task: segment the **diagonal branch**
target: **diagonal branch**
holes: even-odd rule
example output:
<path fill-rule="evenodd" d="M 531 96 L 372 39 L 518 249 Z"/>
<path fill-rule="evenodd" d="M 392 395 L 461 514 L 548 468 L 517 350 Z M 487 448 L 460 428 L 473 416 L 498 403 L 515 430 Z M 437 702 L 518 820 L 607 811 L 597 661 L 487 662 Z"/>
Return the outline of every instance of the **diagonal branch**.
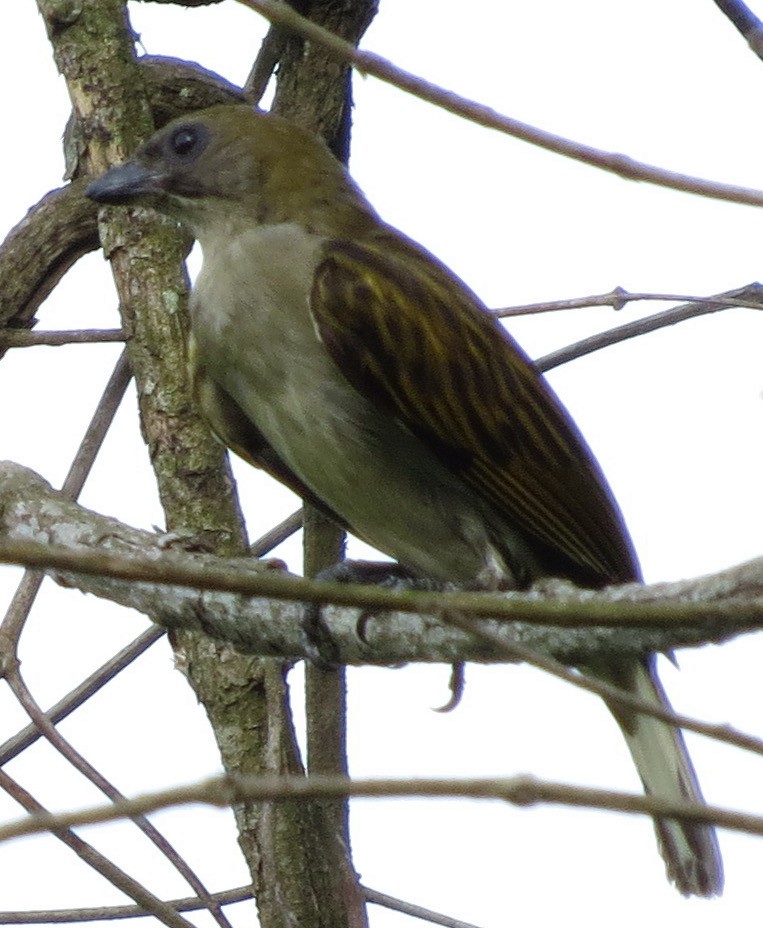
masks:
<path fill-rule="evenodd" d="M 742 0 L 714 0 L 717 6 L 738 30 L 748 43 L 750 47 L 758 57 L 763 59 L 763 23 Z"/>
<path fill-rule="evenodd" d="M 152 913 L 159 922 L 171 928 L 190 928 L 191 924 L 164 902 L 66 826 L 54 826 L 51 830 L 61 842 L 70 848 L 84 861 L 148 912 Z M 52 815 L 26 790 L 7 773 L 4 769 L 0 769 L 0 786 L 28 812 L 27 820 L 33 819 L 37 816 L 48 819 Z"/>
<path fill-rule="evenodd" d="M 70 764 L 113 802 L 125 800 L 125 796 L 70 743 L 58 730 L 39 707 L 16 666 L 6 677 L 11 690 L 36 727 L 51 746 L 61 754 Z M 131 820 L 138 828 L 170 862 L 196 893 L 199 900 L 221 928 L 231 928 L 230 923 L 197 874 L 146 816 L 137 816 Z"/>
<path fill-rule="evenodd" d="M 741 305 L 733 301 L 737 298 L 743 301 L 747 308 L 762 309 L 760 284 L 753 283 L 744 287 L 718 295 L 717 299 L 709 297 L 701 301 L 683 304 L 641 319 L 634 320 L 609 330 L 604 331 L 561 348 L 544 356 L 536 361 L 538 368 L 544 372 L 585 355 L 621 342 L 633 338 L 704 315 L 710 314 Z"/>
<path fill-rule="evenodd" d="M 238 0 L 244 5 L 259 13 L 271 22 L 293 31 L 323 46 L 340 60 L 350 61 L 361 74 L 369 74 L 434 105 L 485 127 L 494 129 L 524 141 L 627 179 L 643 181 L 671 189 L 697 194 L 705 197 L 756 206 L 763 206 L 763 191 L 688 175 L 640 162 L 620 153 L 604 151 L 546 131 L 500 113 L 485 105 L 462 97 L 395 66 L 380 55 L 359 50 L 339 37 L 311 22 L 298 14 L 286 4 L 272 0 Z"/>

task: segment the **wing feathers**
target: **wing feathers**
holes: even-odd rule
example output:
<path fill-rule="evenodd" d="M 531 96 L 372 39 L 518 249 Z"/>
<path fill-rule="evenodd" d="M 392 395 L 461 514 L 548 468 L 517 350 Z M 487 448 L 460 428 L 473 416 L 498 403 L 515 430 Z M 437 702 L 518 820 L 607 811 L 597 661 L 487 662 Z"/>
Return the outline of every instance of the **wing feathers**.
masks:
<path fill-rule="evenodd" d="M 393 413 L 491 506 L 498 523 L 519 530 L 547 550 L 554 572 L 591 586 L 637 578 L 639 570 L 619 512 L 589 448 L 541 375 L 474 295 L 440 263 L 417 246 L 395 234 L 382 231 L 375 240 L 357 243 L 330 241 L 316 273 L 310 304 L 322 342 L 346 379 L 362 393 Z"/>

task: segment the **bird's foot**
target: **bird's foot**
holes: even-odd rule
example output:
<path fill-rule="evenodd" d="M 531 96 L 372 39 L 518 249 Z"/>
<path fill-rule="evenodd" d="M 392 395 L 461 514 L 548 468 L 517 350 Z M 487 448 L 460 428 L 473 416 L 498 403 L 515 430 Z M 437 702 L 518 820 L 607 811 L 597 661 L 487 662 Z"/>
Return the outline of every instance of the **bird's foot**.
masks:
<path fill-rule="evenodd" d="M 318 573 L 315 579 L 326 582 L 349 584 L 410 587 L 416 580 L 408 570 L 393 562 L 379 562 L 356 560 L 344 560 Z M 334 669 L 340 664 L 338 650 L 323 616 L 323 605 L 318 603 L 306 604 L 303 619 L 303 627 L 306 639 L 306 648 L 309 659 L 317 665 L 326 669 Z M 359 639 L 364 640 L 363 630 L 370 616 L 369 612 L 362 612 L 357 623 L 357 631 Z"/>
<path fill-rule="evenodd" d="M 319 573 L 316 579 L 328 582 L 374 585 L 403 590 L 422 590 L 431 591 L 453 588 L 453 585 L 420 576 L 393 562 L 379 562 L 359 560 L 344 560 Z M 315 603 L 306 605 L 303 620 L 308 658 L 318 666 L 327 669 L 335 669 L 340 665 L 338 650 L 324 617 L 322 604 Z M 436 712 L 449 712 L 459 704 L 465 687 L 464 666 L 462 662 L 453 663 L 449 683 L 450 696 L 444 705 L 436 708 Z M 356 633 L 361 641 L 366 642 L 366 628 L 373 616 L 372 610 L 363 610 L 357 620 Z"/>

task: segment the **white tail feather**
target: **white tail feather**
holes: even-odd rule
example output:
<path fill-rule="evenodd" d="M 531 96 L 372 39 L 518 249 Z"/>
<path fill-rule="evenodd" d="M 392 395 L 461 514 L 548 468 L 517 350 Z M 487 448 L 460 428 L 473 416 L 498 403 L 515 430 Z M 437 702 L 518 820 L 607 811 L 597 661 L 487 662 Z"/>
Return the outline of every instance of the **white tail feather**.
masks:
<path fill-rule="evenodd" d="M 705 802 L 680 729 L 653 717 L 611 705 L 611 709 L 621 728 L 647 794 L 673 801 Z M 714 828 L 700 823 L 667 819 L 655 819 L 655 829 L 668 876 L 682 894 L 710 897 L 722 893 L 724 879 L 721 857 Z M 633 662 L 606 673 L 597 667 L 596 673 L 627 689 L 644 702 L 670 709 L 670 705 L 651 664 Z"/>

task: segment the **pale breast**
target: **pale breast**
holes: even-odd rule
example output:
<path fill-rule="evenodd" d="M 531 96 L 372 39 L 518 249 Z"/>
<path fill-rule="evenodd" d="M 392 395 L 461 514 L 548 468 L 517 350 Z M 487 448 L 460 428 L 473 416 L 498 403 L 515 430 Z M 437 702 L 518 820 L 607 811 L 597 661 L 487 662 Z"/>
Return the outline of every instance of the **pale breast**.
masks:
<path fill-rule="evenodd" d="M 313 272 L 320 259 L 321 240 L 293 226 L 277 226 L 203 244 L 204 264 L 192 294 L 192 327 L 198 355 L 206 371 L 238 404 L 289 468 L 352 527 L 356 534 L 404 563 L 432 576 L 468 579 L 478 576 L 496 560 L 480 505 L 463 483 L 393 416 L 354 389 L 336 367 L 318 338 L 309 310 Z"/>
<path fill-rule="evenodd" d="M 237 401 L 283 458 L 312 485 L 305 472 L 315 468 L 319 457 L 337 458 L 339 447 L 346 448 L 361 423 L 369 419 L 370 406 L 342 378 L 320 343 L 308 307 L 314 269 L 320 258 L 320 239 L 292 225 L 259 228 L 223 241 L 202 244 L 205 260 L 193 291 L 191 310 L 192 326 L 197 350 L 209 374 Z"/>

